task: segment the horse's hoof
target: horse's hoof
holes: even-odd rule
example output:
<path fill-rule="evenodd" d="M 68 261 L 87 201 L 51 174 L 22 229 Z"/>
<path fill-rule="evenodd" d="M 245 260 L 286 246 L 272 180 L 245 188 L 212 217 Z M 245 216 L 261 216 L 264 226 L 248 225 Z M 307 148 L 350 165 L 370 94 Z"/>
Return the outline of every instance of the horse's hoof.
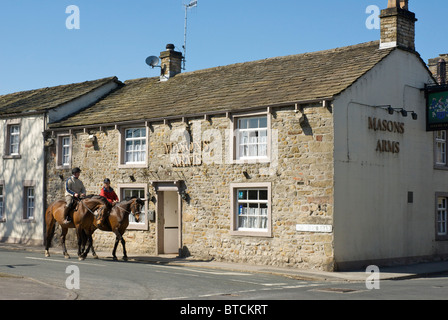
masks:
<path fill-rule="evenodd" d="M 93 259 L 99 259 L 99 258 L 95 253 L 93 256 Z"/>
<path fill-rule="evenodd" d="M 125 255 L 122 259 L 124 260 L 122 261 L 128 261 L 128 257 L 126 256 Z"/>
<path fill-rule="evenodd" d="M 80 256 L 77 258 L 81 261 L 85 260 L 85 257 L 84 256 Z"/>
<path fill-rule="evenodd" d="M 113 259 L 113 261 L 118 261 L 117 257 L 114 256 Z"/>
<path fill-rule="evenodd" d="M 64 258 L 66 259 L 70 259 L 70 256 L 68 254 L 64 254 Z"/>
<path fill-rule="evenodd" d="M 50 257 L 50 255 L 48 250 L 45 250 L 45 257 Z"/>

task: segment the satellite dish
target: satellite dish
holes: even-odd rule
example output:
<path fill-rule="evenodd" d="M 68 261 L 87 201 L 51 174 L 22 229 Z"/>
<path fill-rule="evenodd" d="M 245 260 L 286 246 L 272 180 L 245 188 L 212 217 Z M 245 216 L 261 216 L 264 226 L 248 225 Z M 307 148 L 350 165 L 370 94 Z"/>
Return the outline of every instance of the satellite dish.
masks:
<path fill-rule="evenodd" d="M 154 56 L 149 56 L 146 60 L 146 64 L 153 68 L 159 66 L 160 59 L 158 57 Z"/>

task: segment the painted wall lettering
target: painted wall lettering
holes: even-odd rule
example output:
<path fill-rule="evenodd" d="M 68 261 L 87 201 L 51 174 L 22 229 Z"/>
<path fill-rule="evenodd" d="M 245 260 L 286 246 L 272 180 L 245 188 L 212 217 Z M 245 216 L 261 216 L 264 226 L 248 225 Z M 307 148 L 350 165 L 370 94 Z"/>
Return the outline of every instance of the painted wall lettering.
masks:
<path fill-rule="evenodd" d="M 400 122 L 384 120 L 375 118 L 368 117 L 368 128 L 371 130 L 378 131 L 378 130 L 382 131 L 386 131 L 395 133 L 404 134 L 405 130 L 404 127 L 404 123 Z"/>
<path fill-rule="evenodd" d="M 368 117 L 368 129 L 375 131 L 380 131 L 392 133 L 403 134 L 405 133 L 405 126 L 403 122 L 392 121 L 376 118 Z M 397 141 L 385 140 L 382 139 L 377 141 L 376 147 L 375 151 L 382 153 L 391 153 L 398 154 L 400 151 L 400 142 Z"/>

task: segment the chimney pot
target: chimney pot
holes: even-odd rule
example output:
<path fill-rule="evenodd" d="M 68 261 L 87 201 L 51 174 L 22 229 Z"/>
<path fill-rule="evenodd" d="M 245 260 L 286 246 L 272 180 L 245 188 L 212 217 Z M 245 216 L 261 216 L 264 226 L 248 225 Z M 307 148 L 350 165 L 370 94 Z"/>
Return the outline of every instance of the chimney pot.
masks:
<path fill-rule="evenodd" d="M 400 8 L 406 10 L 408 10 L 408 0 L 388 0 L 388 7 L 386 8 Z"/>
<path fill-rule="evenodd" d="M 173 51 L 175 47 L 174 44 L 167 44 L 166 47 L 167 50 L 172 51 Z"/>

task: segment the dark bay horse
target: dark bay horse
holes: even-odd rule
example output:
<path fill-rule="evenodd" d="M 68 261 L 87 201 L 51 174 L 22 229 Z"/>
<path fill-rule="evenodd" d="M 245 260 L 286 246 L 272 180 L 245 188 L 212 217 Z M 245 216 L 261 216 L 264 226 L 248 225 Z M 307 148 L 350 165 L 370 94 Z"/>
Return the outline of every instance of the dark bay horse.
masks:
<path fill-rule="evenodd" d="M 113 260 L 117 260 L 116 254 L 116 250 L 119 242 L 123 243 L 122 244 L 123 250 L 123 260 L 127 261 L 127 255 L 125 247 L 125 241 L 123 237 L 122 237 L 126 230 L 129 224 L 129 214 L 132 214 L 138 223 L 140 216 L 142 208 L 144 205 L 144 201 L 139 198 L 133 198 L 128 200 L 122 201 L 118 203 L 113 206 L 106 223 L 103 223 L 103 226 L 98 227 L 99 230 L 113 232 L 116 236 L 116 238 L 112 254 L 113 256 Z"/>
<path fill-rule="evenodd" d="M 45 212 L 46 232 L 45 256 L 50 257 L 49 250 L 55 229 L 55 223 L 58 222 L 62 229 L 61 239 L 64 256 L 69 258 L 65 244 L 65 239 L 69 228 L 76 228 L 76 232 L 78 241 L 78 256 L 80 260 L 84 260 L 91 247 L 92 243 L 90 240 L 87 250 L 81 249 L 81 246 L 84 246 L 85 242 L 85 237 L 91 238 L 96 220 L 94 213 L 97 209 L 100 215 L 108 215 L 111 209 L 111 205 L 105 198 L 98 196 L 90 196 L 81 200 L 80 200 L 75 211 L 71 212 L 72 221 L 69 225 L 64 225 L 64 210 L 66 203 L 64 200 L 59 200 L 52 203 Z M 96 255 L 92 246 L 92 252 L 95 257 Z"/>

